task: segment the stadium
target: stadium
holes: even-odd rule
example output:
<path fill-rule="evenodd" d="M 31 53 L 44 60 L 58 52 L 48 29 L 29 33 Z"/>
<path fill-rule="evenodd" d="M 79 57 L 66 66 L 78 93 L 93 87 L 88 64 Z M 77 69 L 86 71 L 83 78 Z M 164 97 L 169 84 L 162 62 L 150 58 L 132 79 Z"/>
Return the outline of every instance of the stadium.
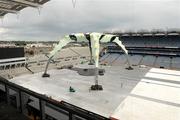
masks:
<path fill-rule="evenodd" d="M 122 32 L 116 33 L 112 33 L 119 36 L 121 36 L 120 37 L 125 45 L 129 51 L 129 53 L 131 56 L 131 63 L 134 65 L 147 65 L 147 66 L 163 68 L 170 69 L 174 69 L 178 70 L 179 68 L 179 42 L 179 31 L 177 30 L 164 31 L 162 30 L 152 30 L 154 31 L 147 32 L 143 31 L 137 32 L 130 32 L 120 33 Z M 121 51 L 117 50 L 119 48 L 117 48 L 112 45 L 111 44 L 108 48 L 108 52 L 111 53 L 121 53 Z M 111 56 L 109 57 L 114 57 L 118 60 L 117 56 Z"/>
<path fill-rule="evenodd" d="M 180 57 L 180 29 L 169 29 L 165 31 L 160 29 L 154 29 L 150 31 L 146 30 L 133 31 L 94 33 L 75 33 L 67 35 L 58 42 L 39 42 L 29 43 L 27 42 L 19 44 L 11 42 L 1 42 L 0 53 L 0 119 L 5 120 L 93 120 L 176 120 L 180 119 Z M 16 12 L 27 7 L 36 7 L 45 4 L 49 0 L 14 0 L 8 1 L 0 0 L 0 6 L 5 6 L 0 11 L 0 15 L 3 16 L 7 14 Z"/>

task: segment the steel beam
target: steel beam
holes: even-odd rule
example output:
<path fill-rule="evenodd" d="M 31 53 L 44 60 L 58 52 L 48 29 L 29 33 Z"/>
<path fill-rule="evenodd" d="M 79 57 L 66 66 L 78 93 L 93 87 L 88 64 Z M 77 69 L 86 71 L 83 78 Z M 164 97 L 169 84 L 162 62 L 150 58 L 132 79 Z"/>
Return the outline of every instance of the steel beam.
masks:
<path fill-rule="evenodd" d="M 13 10 L 5 8 L 0 7 L 0 11 L 3 11 L 9 13 L 14 13 L 15 14 L 19 12 L 17 10 Z"/>
<path fill-rule="evenodd" d="M 0 3 L 10 5 L 14 5 L 15 3 L 10 1 L 0 0 Z"/>
<path fill-rule="evenodd" d="M 23 0 L 12 0 L 10 1 L 17 2 L 19 4 L 31 7 L 35 7 L 36 8 L 41 7 L 41 4 L 36 3 Z"/>

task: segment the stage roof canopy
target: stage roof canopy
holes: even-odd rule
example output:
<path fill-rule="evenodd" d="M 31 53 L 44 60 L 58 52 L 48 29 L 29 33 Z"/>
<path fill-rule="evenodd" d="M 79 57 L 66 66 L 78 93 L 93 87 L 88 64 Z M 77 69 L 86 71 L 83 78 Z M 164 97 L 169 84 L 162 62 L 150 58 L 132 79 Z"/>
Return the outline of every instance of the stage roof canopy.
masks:
<path fill-rule="evenodd" d="M 21 10 L 27 7 L 31 7 L 38 8 L 40 7 L 45 3 L 51 0 L 0 0 L 0 17 L 2 17 L 6 15 L 8 13 L 12 13 L 16 14 Z"/>

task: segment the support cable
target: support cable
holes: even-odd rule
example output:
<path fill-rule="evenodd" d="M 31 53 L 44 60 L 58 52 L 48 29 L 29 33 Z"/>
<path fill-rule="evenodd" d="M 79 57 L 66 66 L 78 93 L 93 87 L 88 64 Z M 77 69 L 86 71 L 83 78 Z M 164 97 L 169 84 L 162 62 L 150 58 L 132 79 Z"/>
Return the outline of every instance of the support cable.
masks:
<path fill-rule="evenodd" d="M 73 9 L 74 8 L 76 7 L 76 0 L 72 0 Z"/>

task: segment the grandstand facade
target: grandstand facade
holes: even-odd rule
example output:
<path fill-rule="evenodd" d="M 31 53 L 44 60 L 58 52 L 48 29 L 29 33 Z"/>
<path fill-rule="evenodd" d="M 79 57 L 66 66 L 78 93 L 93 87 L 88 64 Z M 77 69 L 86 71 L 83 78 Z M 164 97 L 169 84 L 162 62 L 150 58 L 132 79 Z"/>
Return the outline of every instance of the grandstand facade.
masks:
<path fill-rule="evenodd" d="M 174 31 L 167 31 L 165 32 L 161 31 L 141 32 L 123 32 L 125 33 L 120 32 L 112 33 L 119 36 L 120 36 L 120 38 L 127 48 L 129 52 L 131 59 L 132 66 L 133 65 L 145 65 L 153 67 L 157 67 L 171 69 L 180 69 L 180 31 Z M 104 62 L 105 63 L 109 63 L 112 65 L 117 63 L 120 64 L 125 64 L 126 62 L 125 58 L 123 54 L 123 51 L 119 49 L 116 45 L 112 44 L 109 44 L 107 48 L 109 48 L 107 50 L 109 54 L 105 56 L 104 55 L 104 59 L 102 58 Z M 124 57 L 124 62 L 123 60 Z"/>

